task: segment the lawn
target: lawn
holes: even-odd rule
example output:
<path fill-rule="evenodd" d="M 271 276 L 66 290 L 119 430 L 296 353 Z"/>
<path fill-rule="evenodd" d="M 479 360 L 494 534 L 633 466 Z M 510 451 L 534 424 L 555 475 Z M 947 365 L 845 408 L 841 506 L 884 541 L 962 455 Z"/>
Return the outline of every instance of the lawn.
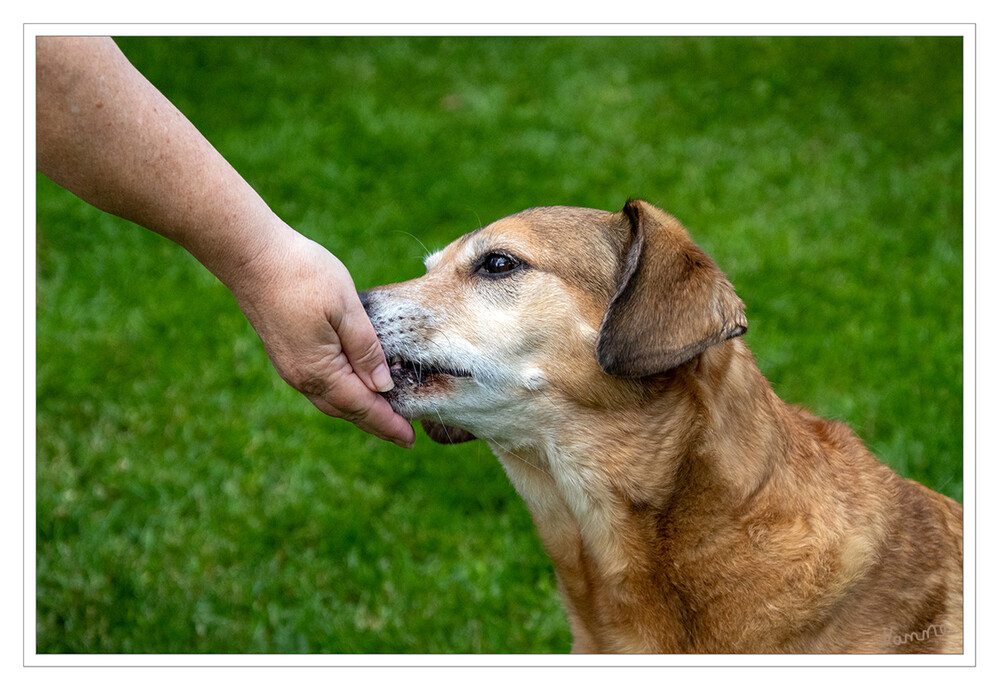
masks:
<path fill-rule="evenodd" d="M 782 398 L 848 423 L 884 462 L 937 490 L 962 500 L 962 47 L 960 38 L 232 38 L 121 38 L 118 43 L 134 64 L 180 108 L 286 221 L 342 258 L 360 288 L 419 276 L 424 254 L 469 230 L 528 206 L 563 204 L 619 210 L 629 197 L 643 197 L 677 215 L 729 276 L 748 307 L 748 345 Z M 37 205 L 37 647 L 38 653 L 494 653 L 567 651 L 571 641 L 551 570 L 523 505 L 484 443 L 437 447 L 420 432 L 415 450 L 401 450 L 322 414 L 280 380 L 228 291 L 184 251 L 153 233 L 96 211 L 39 175 Z"/>

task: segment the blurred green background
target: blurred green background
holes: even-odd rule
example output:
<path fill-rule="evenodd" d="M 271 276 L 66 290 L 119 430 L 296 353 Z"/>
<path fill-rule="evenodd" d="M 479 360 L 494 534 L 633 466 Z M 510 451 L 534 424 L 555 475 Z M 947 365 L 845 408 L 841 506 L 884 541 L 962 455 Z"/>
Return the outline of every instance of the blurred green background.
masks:
<path fill-rule="evenodd" d="M 887 464 L 935 489 L 962 500 L 962 44 L 959 38 L 231 38 L 121 38 L 118 43 L 133 63 L 185 113 L 286 221 L 342 258 L 360 289 L 422 274 L 422 255 L 467 231 L 529 206 L 563 204 L 619 210 L 629 197 L 643 197 L 677 215 L 729 276 L 749 309 L 748 345 L 783 399 L 847 422 Z M 402 451 L 322 414 L 280 380 L 228 291 L 180 248 L 145 230 L 96 211 L 39 175 L 37 243 L 37 649 L 39 653 L 563 652 L 571 642 L 551 570 L 523 505 L 484 443 L 436 446 L 419 432 L 416 450 Z"/>

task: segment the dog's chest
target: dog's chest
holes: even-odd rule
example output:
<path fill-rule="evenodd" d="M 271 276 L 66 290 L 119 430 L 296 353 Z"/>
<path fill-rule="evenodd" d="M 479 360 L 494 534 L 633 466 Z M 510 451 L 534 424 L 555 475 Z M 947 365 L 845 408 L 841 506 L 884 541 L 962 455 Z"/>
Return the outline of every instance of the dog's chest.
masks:
<path fill-rule="evenodd" d="M 571 458 L 554 454 L 542 457 L 526 453 L 515 454 L 494 448 L 512 484 L 528 506 L 545 547 L 563 578 L 585 569 L 587 581 L 617 579 L 627 570 L 633 559 L 625 550 L 621 537 L 627 530 L 627 516 L 622 512 L 598 473 L 589 471 Z"/>

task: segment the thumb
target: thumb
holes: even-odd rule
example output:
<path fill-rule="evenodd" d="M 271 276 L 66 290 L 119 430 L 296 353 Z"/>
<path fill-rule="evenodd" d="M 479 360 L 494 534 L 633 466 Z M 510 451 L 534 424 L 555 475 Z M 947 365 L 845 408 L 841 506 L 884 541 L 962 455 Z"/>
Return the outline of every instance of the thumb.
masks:
<path fill-rule="evenodd" d="M 376 392 L 390 391 L 394 386 L 385 357 L 372 325 L 356 293 L 352 292 L 345 296 L 345 301 L 338 325 L 334 325 L 343 350 L 354 371 L 369 389 Z"/>

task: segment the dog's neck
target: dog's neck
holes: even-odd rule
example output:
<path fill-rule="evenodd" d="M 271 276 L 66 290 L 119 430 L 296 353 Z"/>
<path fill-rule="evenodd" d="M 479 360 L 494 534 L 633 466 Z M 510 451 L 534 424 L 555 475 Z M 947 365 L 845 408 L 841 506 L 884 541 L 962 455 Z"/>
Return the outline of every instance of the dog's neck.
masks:
<path fill-rule="evenodd" d="M 720 506 L 740 505 L 765 487 L 779 456 L 782 406 L 739 339 L 712 348 L 652 386 L 660 387 L 654 396 L 637 401 L 630 409 L 600 410 L 581 409 L 558 430 L 539 434 L 534 444 L 511 450 L 493 445 L 493 449 L 533 515 L 538 531 L 555 566 L 560 588 L 568 606 L 576 647 L 586 651 L 633 651 L 685 646 L 682 639 L 669 640 L 670 635 L 682 636 L 686 626 L 679 620 L 669 625 L 668 617 L 687 615 L 668 604 L 667 590 L 674 586 L 663 572 L 664 549 L 685 548 L 710 532 Z M 628 622 L 649 615 L 658 616 L 665 639 L 649 640 L 628 635 Z M 601 641 L 600 620 L 617 620 L 613 634 Z M 616 640 L 621 649 L 606 649 L 606 640 Z"/>

